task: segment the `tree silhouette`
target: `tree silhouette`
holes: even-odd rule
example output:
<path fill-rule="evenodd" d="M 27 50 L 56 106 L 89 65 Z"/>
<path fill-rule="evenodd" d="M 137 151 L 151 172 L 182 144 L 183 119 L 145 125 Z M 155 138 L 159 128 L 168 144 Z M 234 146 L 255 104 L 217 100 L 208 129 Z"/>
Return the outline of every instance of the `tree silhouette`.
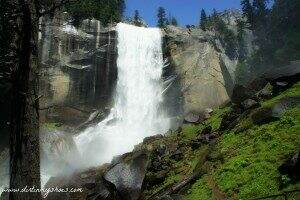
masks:
<path fill-rule="evenodd" d="M 206 30 L 207 17 L 206 13 L 204 9 L 201 10 L 201 11 L 200 26 L 202 30 Z"/>
<path fill-rule="evenodd" d="M 164 8 L 163 7 L 159 7 L 158 9 L 158 13 L 157 15 L 158 19 L 157 26 L 161 28 L 165 27 L 167 25 L 167 21 L 168 21 L 166 17 L 166 13 Z"/>

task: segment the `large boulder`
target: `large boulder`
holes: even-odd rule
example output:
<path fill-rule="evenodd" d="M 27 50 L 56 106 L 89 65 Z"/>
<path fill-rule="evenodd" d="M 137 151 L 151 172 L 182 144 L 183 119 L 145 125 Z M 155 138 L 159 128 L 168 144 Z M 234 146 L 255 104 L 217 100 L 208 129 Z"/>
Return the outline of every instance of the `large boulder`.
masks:
<path fill-rule="evenodd" d="M 287 97 L 280 100 L 276 103 L 270 107 L 262 108 L 259 109 L 252 113 L 251 117 L 253 122 L 256 124 L 262 124 L 279 119 L 285 112 L 288 109 L 298 106 L 300 103 L 300 97 Z"/>
<path fill-rule="evenodd" d="M 73 199 L 80 200 L 92 199 L 105 200 L 112 200 L 112 193 L 110 192 L 110 188 L 105 182 L 102 178 L 102 176 L 107 168 L 105 164 L 104 166 L 98 168 L 94 168 L 90 169 L 80 172 L 73 173 L 72 175 L 63 177 L 57 177 L 51 178 L 48 182 L 45 187 L 47 189 L 54 189 L 59 188 L 64 189 L 69 188 L 78 189 L 78 192 L 52 192 L 45 196 L 47 200 L 69 200 Z"/>
<path fill-rule="evenodd" d="M 252 90 L 250 90 L 244 86 L 240 85 L 235 85 L 233 89 L 232 95 L 231 97 L 231 101 L 234 103 L 239 104 L 248 99 L 252 97 L 254 93 Z"/>
<path fill-rule="evenodd" d="M 259 107 L 259 103 L 256 101 L 252 99 L 248 99 L 244 101 L 241 103 L 243 109 L 245 110 L 252 109 L 258 107 Z"/>
<path fill-rule="evenodd" d="M 132 154 L 128 154 L 123 158 L 116 164 L 111 167 L 104 175 L 104 179 L 108 182 L 114 185 L 118 194 L 120 199 L 125 200 L 135 200 L 139 199 L 141 192 L 142 186 L 146 173 L 149 161 L 149 157 L 148 153 L 141 151 L 143 152 L 133 152 Z"/>
<path fill-rule="evenodd" d="M 289 159 L 279 167 L 279 170 L 281 174 L 287 174 L 292 178 L 297 181 L 299 181 L 300 179 L 300 170 L 299 172 L 300 164 L 300 155 L 298 151 L 297 153 L 292 156 L 293 157 Z"/>
<path fill-rule="evenodd" d="M 299 80 L 300 72 L 300 60 L 294 60 L 296 61 L 291 61 L 289 65 L 286 65 L 281 67 L 273 68 L 264 73 L 264 77 L 269 80 L 276 81 L 286 82 L 289 83 L 294 82 Z"/>
<path fill-rule="evenodd" d="M 267 99 L 271 97 L 269 96 L 274 94 L 279 93 L 293 85 L 294 83 L 299 81 L 300 77 L 300 60 L 295 60 L 297 61 L 291 61 L 290 64 L 279 67 L 273 67 L 270 69 L 267 67 L 267 70 L 258 73 L 254 79 L 249 83 L 244 86 L 245 90 L 252 95 L 256 92 L 263 97 L 266 95 Z"/>

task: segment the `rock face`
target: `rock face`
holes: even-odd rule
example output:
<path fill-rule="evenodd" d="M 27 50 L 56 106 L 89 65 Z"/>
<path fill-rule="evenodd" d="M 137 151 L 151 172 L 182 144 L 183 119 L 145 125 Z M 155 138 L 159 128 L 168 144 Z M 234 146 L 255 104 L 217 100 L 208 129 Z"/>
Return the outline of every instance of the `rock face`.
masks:
<path fill-rule="evenodd" d="M 259 109 L 255 112 L 251 116 L 254 123 L 259 125 L 264 124 L 269 122 L 280 118 L 284 113 L 287 109 L 296 107 L 297 106 L 300 104 L 300 97 L 298 96 L 294 97 L 287 97 L 282 99 L 271 107 L 267 108 L 263 108 Z"/>
<path fill-rule="evenodd" d="M 42 67 L 41 72 L 41 94 L 44 96 L 41 99 L 41 104 L 43 108 L 58 106 L 62 109 L 67 106 L 86 108 L 91 108 L 106 104 L 109 102 L 115 81 L 117 76 L 116 59 L 116 35 L 113 28 L 106 28 L 102 27 L 100 22 L 96 20 L 83 20 L 81 27 L 77 28 L 68 23 L 68 18 L 67 14 L 63 13 L 55 15 L 53 19 L 45 18 L 41 20 L 40 47 L 40 54 Z M 44 109 L 45 116 L 53 115 L 57 114 L 57 110 L 49 109 Z"/>
<path fill-rule="evenodd" d="M 50 179 L 46 185 L 46 188 L 53 188 L 57 187 L 62 188 L 81 188 L 81 191 L 73 193 L 58 193 L 54 192 L 49 194 L 46 199 L 49 200 L 63 200 L 74 199 L 83 200 L 88 199 L 111 200 L 137 200 L 140 198 L 142 187 L 146 173 L 150 158 L 148 152 L 144 151 L 135 151 L 121 156 L 115 159 L 111 164 L 107 164 L 97 168 L 93 168 L 82 171 L 76 172 L 69 176 L 63 177 L 54 177 Z"/>
<path fill-rule="evenodd" d="M 55 16 L 52 20 L 44 18 L 42 22 L 40 38 L 40 53 L 43 65 L 41 83 L 41 92 L 44 96 L 41 101 L 45 108 L 54 105 L 66 105 L 84 109 L 96 107 L 100 105 L 107 105 L 111 97 L 117 75 L 116 60 L 116 34 L 113 27 L 107 28 L 102 27 L 100 22 L 96 20 L 84 20 L 80 28 L 76 28 L 69 24 L 67 14 L 63 13 Z M 166 81 L 166 105 L 170 116 L 178 117 L 178 113 L 200 112 L 207 108 L 213 108 L 229 101 L 235 81 L 235 70 L 237 63 L 237 56 L 230 56 L 215 31 L 203 31 L 198 28 L 183 28 L 168 26 L 164 31 L 164 55 L 170 63 L 170 70 L 166 70 L 164 77 L 172 77 Z M 237 30 L 237 21 L 242 19 L 242 15 L 235 11 L 227 11 L 220 15 L 229 29 L 236 34 Z M 253 48 L 251 32 L 246 30 L 245 39 L 246 53 L 250 53 Z M 46 109 L 44 116 L 57 115 L 57 110 Z"/>
<path fill-rule="evenodd" d="M 140 153 L 137 155 L 133 155 L 134 157 L 130 160 L 126 162 L 126 160 L 115 165 L 104 175 L 105 180 L 109 182 L 114 185 L 118 193 L 122 195 L 121 199 L 128 200 L 138 200 L 140 196 L 143 182 L 145 177 L 146 171 L 148 164 L 149 159 L 147 153 Z"/>
<path fill-rule="evenodd" d="M 208 31 L 203 31 L 198 28 L 193 28 L 189 29 L 176 27 L 172 26 L 168 26 L 165 30 L 165 42 L 166 56 L 174 69 L 175 72 L 178 76 L 184 100 L 183 101 L 184 113 L 195 112 L 199 112 L 204 109 L 209 107 L 213 108 L 222 104 L 228 101 L 231 95 L 235 80 L 234 74 L 237 63 L 237 58 L 233 58 L 227 54 L 221 43 L 214 32 Z M 222 17 L 230 30 L 236 31 L 236 21 L 242 17 L 236 13 L 227 12 L 222 15 Z M 251 46 L 251 33 L 247 33 L 248 41 L 246 46 Z"/>

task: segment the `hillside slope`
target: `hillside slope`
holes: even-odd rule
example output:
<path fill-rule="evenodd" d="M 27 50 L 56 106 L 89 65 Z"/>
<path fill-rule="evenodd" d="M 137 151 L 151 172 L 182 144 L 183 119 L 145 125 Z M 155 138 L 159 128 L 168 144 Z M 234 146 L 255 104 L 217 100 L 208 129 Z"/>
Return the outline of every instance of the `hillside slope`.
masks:
<path fill-rule="evenodd" d="M 300 189 L 299 174 L 286 164 L 293 157 L 299 163 L 299 154 L 295 155 L 300 150 L 300 108 L 299 104 L 300 90 L 300 84 L 298 83 L 286 91 L 247 110 L 240 111 L 232 106 L 221 108 L 213 112 L 212 117 L 204 123 L 197 125 L 185 125 L 177 131 L 169 134 L 163 139 L 158 146 L 166 145 L 169 150 L 178 143 L 177 156 L 165 154 L 155 160 L 160 160 L 157 168 L 166 168 L 161 170 L 149 168 L 145 181 L 146 190 L 143 192 L 147 199 L 160 196 L 178 197 L 189 200 L 228 199 L 248 199 L 277 194 L 287 190 Z M 289 199 L 296 199 L 300 197 L 300 192 L 290 194 Z M 272 117 L 268 114 L 271 107 L 273 111 Z"/>

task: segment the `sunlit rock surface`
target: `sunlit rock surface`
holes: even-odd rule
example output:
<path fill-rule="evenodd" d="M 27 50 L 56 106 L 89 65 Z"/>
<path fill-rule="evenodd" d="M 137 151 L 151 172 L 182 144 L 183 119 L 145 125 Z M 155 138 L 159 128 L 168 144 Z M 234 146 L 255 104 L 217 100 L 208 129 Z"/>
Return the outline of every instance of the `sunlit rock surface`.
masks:
<path fill-rule="evenodd" d="M 116 55 L 115 32 L 113 27 L 108 28 L 104 28 L 98 20 L 84 20 L 79 28 L 77 28 L 70 24 L 67 14 L 63 13 L 55 15 L 54 19 L 44 18 L 41 21 L 40 46 L 41 65 L 41 93 L 43 97 L 41 100 L 41 107 L 45 108 L 42 116 L 47 117 L 53 115 L 60 115 L 57 110 L 67 107 L 73 107 L 80 108 L 89 112 L 93 108 L 106 105 L 111 98 L 117 74 L 116 65 Z M 51 108 L 56 107 L 56 110 Z"/>
<path fill-rule="evenodd" d="M 235 81 L 235 70 L 238 62 L 237 57 L 233 57 L 228 54 L 218 38 L 215 32 L 211 31 L 204 31 L 198 28 L 184 28 L 169 26 L 165 30 L 165 53 L 170 63 L 173 67 L 180 81 L 181 90 L 183 95 L 183 105 L 185 113 L 194 112 L 199 112 L 207 108 L 213 108 L 229 101 Z M 232 11 L 228 11 L 221 15 L 222 18 L 230 29 L 236 32 L 236 26 L 237 20 L 242 18 L 239 13 Z M 252 38 L 251 33 L 246 32 L 246 45 L 250 50 L 252 47 Z M 248 49 L 246 53 L 251 53 Z"/>

